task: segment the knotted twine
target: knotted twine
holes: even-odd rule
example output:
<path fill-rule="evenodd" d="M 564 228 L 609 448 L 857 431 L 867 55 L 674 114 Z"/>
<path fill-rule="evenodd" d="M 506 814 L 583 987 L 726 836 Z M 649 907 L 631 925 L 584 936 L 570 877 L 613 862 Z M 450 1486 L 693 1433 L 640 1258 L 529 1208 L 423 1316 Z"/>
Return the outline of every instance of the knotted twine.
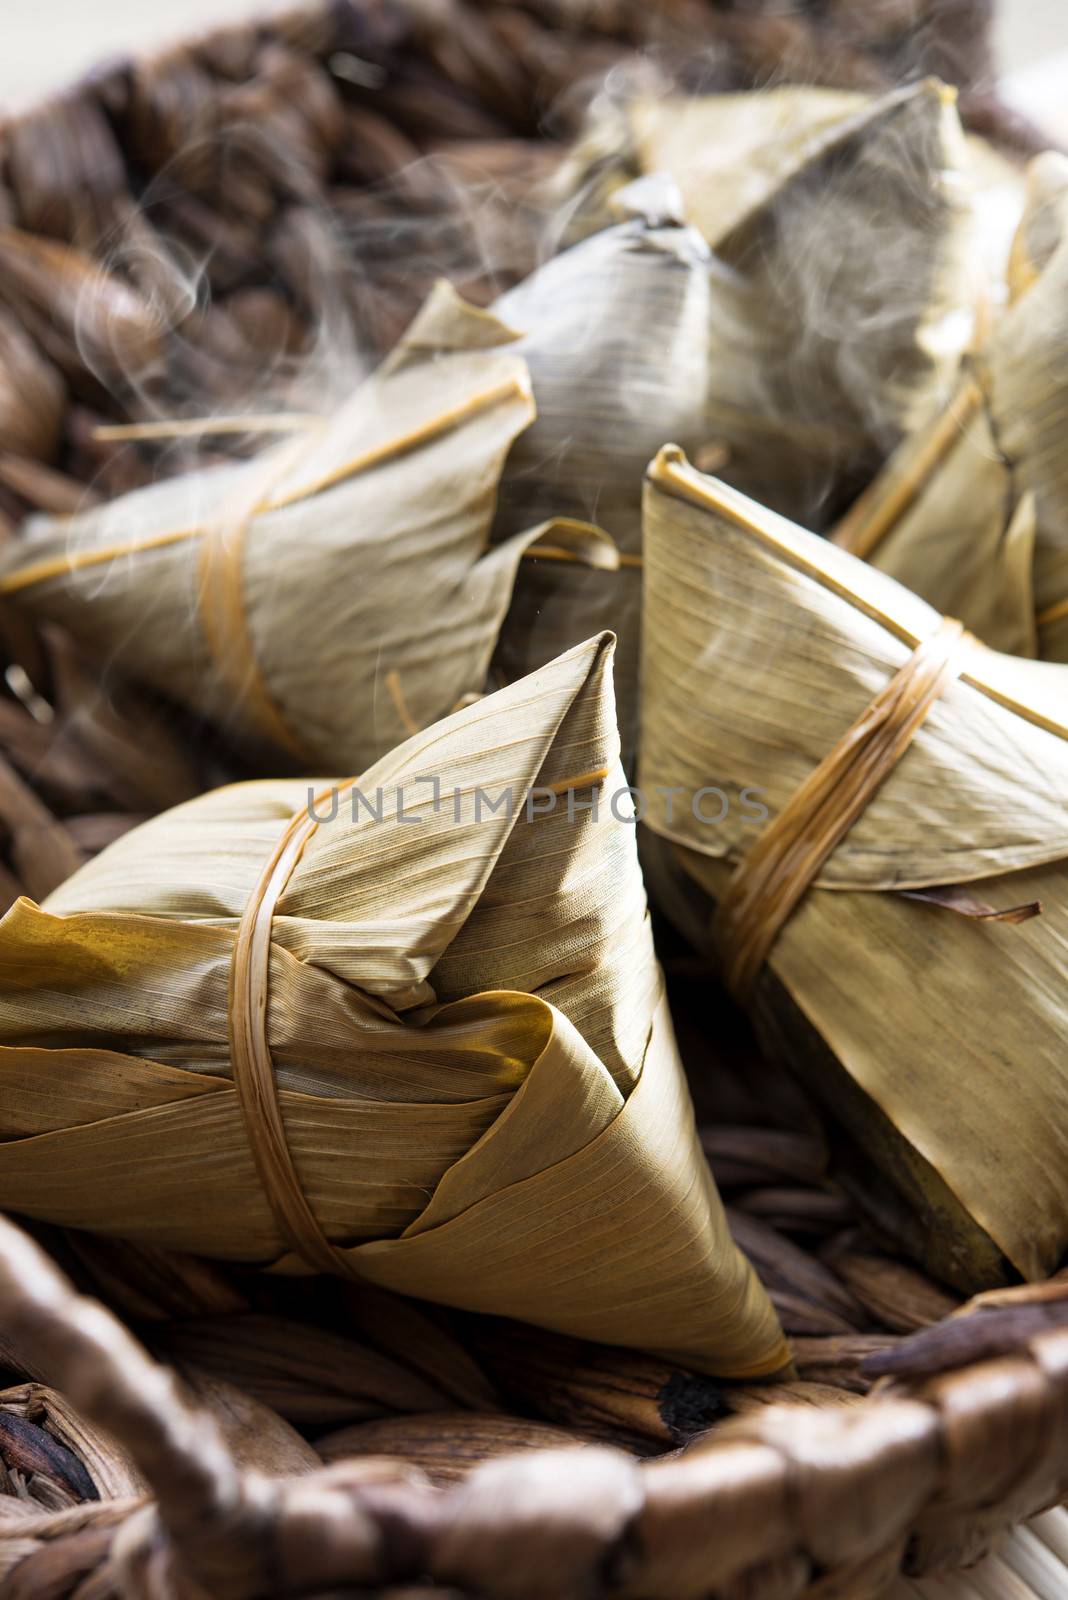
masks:
<path fill-rule="evenodd" d="M 228 1000 L 228 1028 L 232 1077 L 254 1162 L 265 1197 L 283 1237 L 297 1255 L 316 1271 L 359 1279 L 360 1275 L 346 1252 L 328 1241 L 306 1197 L 287 1139 L 267 1030 L 269 973 L 273 918 L 279 901 L 309 841 L 320 826 L 319 805 L 334 793 L 345 795 L 359 780 L 354 778 L 320 792 L 286 824 L 241 914 L 232 956 Z M 602 767 L 547 785 L 545 791 L 557 794 L 602 785 L 611 769 Z"/>
<path fill-rule="evenodd" d="M 726 982 L 735 996 L 744 997 L 754 982 L 784 926 L 836 848 L 894 770 L 942 693 L 960 674 L 972 640 L 958 620 L 944 617 L 936 631 L 919 643 L 903 665 L 796 791 L 736 868 L 714 917 L 714 935 L 721 951 Z"/>

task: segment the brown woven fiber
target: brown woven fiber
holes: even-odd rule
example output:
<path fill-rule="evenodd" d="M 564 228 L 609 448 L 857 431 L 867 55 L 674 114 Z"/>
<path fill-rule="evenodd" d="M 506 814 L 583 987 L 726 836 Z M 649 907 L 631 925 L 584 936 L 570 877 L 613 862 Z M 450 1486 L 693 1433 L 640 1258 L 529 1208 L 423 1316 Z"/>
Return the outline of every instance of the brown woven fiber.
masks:
<path fill-rule="evenodd" d="M 904 1261 L 891 1199 L 868 1193 L 863 1222 L 850 1196 L 861 1176 L 827 1140 L 798 1090 L 759 1059 L 745 1026 L 691 955 L 658 929 L 681 1052 L 691 1075 L 701 1140 L 738 1244 L 756 1266 L 794 1349 L 795 1375 L 775 1384 L 715 1382 L 654 1358 L 410 1301 L 347 1280 L 284 1279 L 49 1227 L 0 1222 L 0 1600 L 701 1600 L 876 1600 L 897 1577 L 956 1571 L 978 1561 L 1020 1522 L 1068 1498 L 1068 1279 L 986 1295 L 966 1305 Z M 594 99 L 632 81 L 697 91 L 800 82 L 876 90 L 932 72 L 960 86 L 964 122 L 1016 155 L 1038 148 L 1040 136 L 999 104 L 988 42 L 991 0 L 320 0 L 185 43 L 154 59 L 116 62 L 0 130 L 0 540 L 36 510 L 62 515 L 192 466 L 253 451 L 282 416 L 318 408 L 391 345 L 442 273 L 481 304 L 522 278 L 556 243 L 552 181 Z M 151 696 L 99 680 L 56 628 L 37 629 L 0 601 L 0 914 L 23 893 L 39 901 L 106 844 L 139 822 L 240 772 L 213 734 Z M 714 1052 L 707 1036 L 710 1005 L 725 1020 Z"/>
<path fill-rule="evenodd" d="M 508 1597 L 613 1595 L 662 1600 L 744 1595 L 757 1600 L 875 1594 L 906 1559 L 913 1570 L 973 1560 L 1006 1519 L 1055 1503 L 1068 1491 L 1068 1328 L 1042 1327 L 1050 1302 L 991 1310 L 975 1310 L 952 1331 L 918 1337 L 885 1366 L 931 1372 L 848 1409 L 775 1406 L 739 1418 L 682 1454 L 643 1463 L 620 1450 L 594 1444 L 577 1451 L 539 1450 L 486 1463 L 445 1491 L 403 1461 L 383 1456 L 347 1459 L 309 1476 L 272 1481 L 241 1471 L 212 1421 L 189 1404 L 179 1387 L 102 1308 L 75 1295 L 44 1253 L 9 1224 L 0 1222 L 0 1294 L 13 1343 L 49 1369 L 85 1417 L 109 1431 L 143 1474 L 156 1499 L 101 1500 L 48 1516 L 25 1510 L 7 1526 L 24 1551 L 3 1588 L 12 1600 L 49 1595 L 245 1599 L 270 1594 L 416 1594 L 408 1585 L 431 1581 L 458 1595 Z M 957 1370 L 937 1371 L 985 1350 L 989 1358 Z"/>

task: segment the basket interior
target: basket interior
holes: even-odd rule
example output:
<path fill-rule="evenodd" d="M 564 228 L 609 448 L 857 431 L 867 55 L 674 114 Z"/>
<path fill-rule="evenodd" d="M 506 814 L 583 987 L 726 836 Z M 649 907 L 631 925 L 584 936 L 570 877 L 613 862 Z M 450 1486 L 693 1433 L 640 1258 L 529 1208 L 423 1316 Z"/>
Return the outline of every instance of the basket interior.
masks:
<path fill-rule="evenodd" d="M 33 510 L 62 515 L 154 480 L 258 447 L 255 425 L 206 437 L 196 424 L 206 417 L 301 411 L 343 392 L 395 340 L 440 275 L 482 304 L 525 275 L 560 237 L 552 184 L 595 98 L 631 76 L 699 91 L 801 81 L 870 89 L 932 71 L 962 85 L 965 117 L 1020 150 L 1031 136 L 997 107 L 987 46 L 988 5 L 970 0 L 745 7 L 694 0 L 652 8 L 611 0 L 601 6 L 377 3 L 314 6 L 194 41 L 155 60 L 117 62 L 0 131 L 0 343 L 10 378 L 0 398 L 0 532 L 11 538 Z M 705 1150 L 740 1244 L 756 1266 L 794 1344 L 797 1377 L 772 1386 L 711 1381 L 654 1359 L 330 1283 L 283 1280 L 42 1226 L 33 1230 L 78 1287 L 102 1298 L 197 1389 L 236 1383 L 285 1470 L 362 1455 L 399 1457 L 445 1487 L 494 1456 L 596 1441 L 647 1461 L 784 1400 L 829 1410 L 853 1408 L 884 1374 L 910 1373 L 907 1339 L 949 1317 L 962 1300 L 905 1259 L 902 1218 L 794 1084 L 764 1061 L 744 1020 L 666 924 L 658 937 Z M 242 770 L 210 732 L 151 698 L 95 677 L 58 630 L 34 628 L 0 604 L 7 690 L 0 700 L 0 895 L 41 898 L 105 844 L 142 819 Z M 91 1484 L 40 1393 L 19 1393 L 27 1374 L 12 1363 L 0 1404 L 41 1510 L 62 1511 L 111 1493 L 104 1466 Z M 161 438 L 108 439 L 106 424 L 180 419 L 191 426 Z M 944 1364 L 962 1366 L 976 1351 L 962 1346 Z M 318 1353 L 302 1366 L 302 1339 Z"/>

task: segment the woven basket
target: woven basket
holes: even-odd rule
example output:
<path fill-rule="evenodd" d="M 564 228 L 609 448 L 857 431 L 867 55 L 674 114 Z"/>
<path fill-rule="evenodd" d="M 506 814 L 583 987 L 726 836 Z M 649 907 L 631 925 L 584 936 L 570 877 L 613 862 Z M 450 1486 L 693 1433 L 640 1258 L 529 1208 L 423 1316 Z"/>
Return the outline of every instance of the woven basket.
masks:
<path fill-rule="evenodd" d="M 11 1598 L 363 1595 L 666 1600 L 822 1600 L 879 1595 L 897 1574 L 952 1569 L 975 1561 L 1011 1526 L 1068 1495 L 1068 1286 L 1004 1292 L 957 1316 L 953 1300 L 865 1233 L 796 1092 L 756 1060 L 743 1026 L 713 1064 L 700 1028 L 708 980 L 668 943 L 665 962 L 713 1170 L 796 1347 L 799 1381 L 778 1388 L 715 1384 L 646 1359 L 346 1290 L 312 1290 L 40 1228 L 48 1252 L 0 1222 L 0 1353 L 13 1376 L 54 1384 L 77 1410 L 84 1439 L 106 1428 L 150 1493 L 117 1495 L 50 1432 L 43 1389 L 0 1393 L 0 1593 Z M 388 345 L 442 269 L 483 300 L 526 272 L 542 248 L 545 216 L 536 199 L 608 72 L 640 72 L 695 88 L 738 88 L 791 79 L 869 88 L 930 71 L 962 84 L 966 120 L 1019 151 L 1036 141 L 997 104 L 987 51 L 988 0 L 827 0 L 794 6 L 707 0 L 527 0 L 521 7 L 467 0 L 339 0 L 228 29 L 148 62 L 119 62 L 0 131 L 0 530 L 13 534 L 29 508 L 62 513 L 186 465 L 181 447 L 100 438 L 99 425 L 173 413 L 176 397 L 190 418 L 246 405 L 268 365 L 276 396 L 293 403 L 326 330 L 367 350 Z M 0 608 L 8 694 L 0 698 L 0 897 L 43 896 L 117 833 L 219 776 L 215 751 L 152 702 L 100 691 L 60 634 L 39 634 Z M 72 1290 L 69 1278 L 141 1326 L 149 1345 L 179 1371 L 229 1377 L 313 1439 L 321 1470 L 269 1481 L 243 1470 L 239 1449 L 119 1324 Z M 301 1370 L 299 1320 L 335 1343 L 332 1367 Z M 478 204 L 478 250 L 464 216 Z"/>

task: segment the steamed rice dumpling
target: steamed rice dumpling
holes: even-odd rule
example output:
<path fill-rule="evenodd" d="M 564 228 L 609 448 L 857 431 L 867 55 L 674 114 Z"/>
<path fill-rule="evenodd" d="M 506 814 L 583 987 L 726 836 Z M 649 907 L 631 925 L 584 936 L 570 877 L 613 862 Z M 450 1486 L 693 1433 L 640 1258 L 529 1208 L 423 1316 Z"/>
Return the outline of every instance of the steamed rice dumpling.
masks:
<path fill-rule="evenodd" d="M 554 257 L 496 301 L 492 312 L 520 335 L 515 348 L 529 367 L 538 415 L 511 451 L 497 519 L 498 537 L 562 514 L 598 523 L 630 554 L 641 551 L 641 478 L 650 456 L 669 439 L 682 438 L 694 449 L 705 442 L 714 301 L 709 276 L 710 251 L 698 232 L 681 221 L 677 195 L 671 183 L 635 184 L 625 194 L 628 218 Z"/>
<path fill-rule="evenodd" d="M 735 277 L 735 299 L 746 298 L 749 344 L 717 353 L 711 398 L 719 437 L 729 449 L 724 479 L 814 528 L 825 528 L 850 485 L 860 483 L 948 387 L 973 331 L 975 306 L 981 287 L 970 249 L 973 235 L 965 145 L 951 90 L 931 80 L 877 96 L 784 87 L 753 94 L 632 99 L 592 133 L 590 145 L 594 187 L 611 188 L 605 173 L 666 172 L 678 183 L 687 216 L 713 247 L 720 270 Z"/>
<path fill-rule="evenodd" d="M 731 1238 L 697 1138 L 655 957 L 619 760 L 607 635 L 414 736 L 355 780 L 251 782 L 211 792 L 145 824 L 99 855 L 40 906 L 20 899 L 0 924 L 0 1206 L 60 1224 L 289 1271 L 346 1274 L 426 1299 L 517 1318 L 588 1338 L 660 1351 L 706 1372 L 758 1375 L 782 1367 L 788 1356 L 770 1304 Z"/>
<path fill-rule="evenodd" d="M 635 197 L 630 220 L 546 264 L 489 311 L 477 310 L 441 282 L 391 358 L 336 415 L 249 464 L 191 473 L 65 521 L 39 520 L 8 554 L 0 588 L 35 616 L 59 620 L 100 659 L 222 723 L 234 741 L 274 767 L 282 753 L 305 770 L 333 763 L 357 770 L 484 687 L 499 635 L 495 678 L 520 677 L 604 626 L 620 635 L 620 716 L 629 748 L 635 729 L 641 475 L 650 454 L 674 436 L 697 448 L 704 442 L 711 363 L 709 250 L 696 232 L 677 223 L 656 187 Z"/>
<path fill-rule="evenodd" d="M 656 848 L 649 852 L 652 892 L 710 953 L 751 1012 L 768 1050 L 800 1073 L 863 1166 L 859 1196 L 936 1275 L 965 1290 L 1054 1272 L 1068 1248 L 1068 1087 L 1064 1043 L 1068 1020 L 1068 696 L 1064 668 L 990 652 L 892 579 L 692 469 L 678 451 L 667 450 L 654 462 L 647 485 L 641 784 Z"/>
<path fill-rule="evenodd" d="M 164 481 L 72 518 L 38 521 L 7 550 L 0 589 L 35 617 L 61 622 L 98 661 L 146 683 L 222 725 L 232 741 L 265 765 L 362 769 L 409 734 L 481 691 L 521 560 L 543 531 L 523 531 L 494 549 L 489 543 L 498 483 L 510 446 L 535 415 L 528 374 L 510 332 L 441 285 L 394 354 L 338 412 L 248 463 L 221 466 Z M 612 560 L 609 541 L 587 529 L 552 529 L 552 544 L 584 558 Z"/>
<path fill-rule="evenodd" d="M 616 673 L 621 731 L 628 756 L 635 737 L 640 579 L 642 473 L 651 455 L 671 438 L 697 450 L 709 442 L 714 424 L 707 407 L 716 358 L 716 328 L 727 320 L 717 301 L 709 249 L 697 232 L 681 222 L 672 184 L 635 184 L 620 199 L 628 219 L 560 253 L 496 302 L 493 313 L 522 335 L 515 347 L 529 367 L 537 409 L 536 421 L 515 442 L 507 462 L 495 526 L 498 539 L 561 516 L 595 523 L 609 533 L 620 554 L 614 573 L 587 562 L 535 559 L 524 563 L 497 657 L 498 669 L 508 678 L 524 674 L 597 628 L 611 628 L 619 639 Z M 741 329 L 740 316 L 731 307 L 734 329 Z"/>
<path fill-rule="evenodd" d="M 959 617 L 985 643 L 1007 652 L 1068 663 L 1068 468 L 1063 444 L 1068 428 L 1068 376 L 1063 337 L 1068 306 L 1068 161 L 1052 152 L 1038 159 L 1030 174 L 1028 205 L 1018 231 L 1010 271 L 1011 307 L 996 321 L 983 345 L 963 366 L 953 401 L 927 418 L 845 517 L 835 535 L 836 541 L 911 587 L 938 608 Z"/>

